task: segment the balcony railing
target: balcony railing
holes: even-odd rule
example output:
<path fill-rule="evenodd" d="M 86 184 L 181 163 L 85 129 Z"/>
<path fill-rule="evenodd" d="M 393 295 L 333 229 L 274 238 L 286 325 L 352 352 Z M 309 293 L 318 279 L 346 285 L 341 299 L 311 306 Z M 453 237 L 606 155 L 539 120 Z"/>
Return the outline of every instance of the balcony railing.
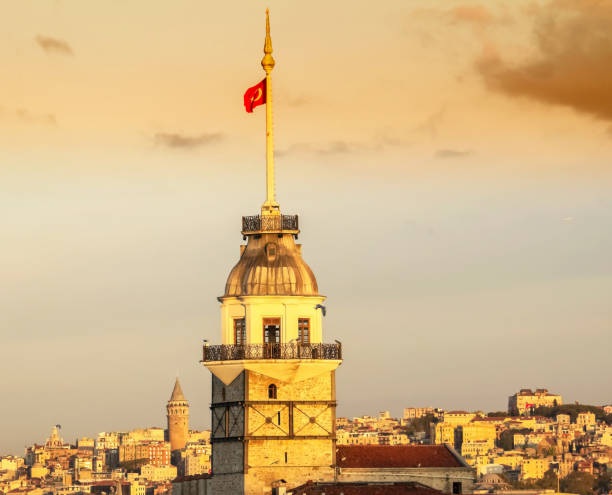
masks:
<path fill-rule="evenodd" d="M 271 215 L 267 216 L 255 215 L 253 216 L 246 216 L 242 217 L 242 233 L 273 231 L 299 231 L 298 215 Z"/>
<path fill-rule="evenodd" d="M 270 344 L 228 345 L 205 345 L 203 348 L 203 361 L 250 360 L 273 359 L 287 359 L 342 360 L 342 348 L 340 343 L 330 344 L 323 344 L 274 343 Z"/>

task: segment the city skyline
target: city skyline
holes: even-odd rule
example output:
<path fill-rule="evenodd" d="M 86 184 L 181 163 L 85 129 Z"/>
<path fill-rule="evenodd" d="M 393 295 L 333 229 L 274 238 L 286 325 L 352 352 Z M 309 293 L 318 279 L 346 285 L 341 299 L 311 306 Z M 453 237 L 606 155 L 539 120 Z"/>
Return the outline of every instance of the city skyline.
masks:
<path fill-rule="evenodd" d="M 588 34 L 611 38 L 602 28 L 612 17 L 611 2 L 490 2 L 412 2 L 390 2 L 374 10 L 313 3 L 306 8 L 270 2 L 274 25 L 278 199 L 286 213 L 300 213 L 304 258 L 315 272 L 329 309 L 325 321 L 327 338 L 342 340 L 346 362 L 338 372 L 339 415 L 356 415 L 413 406 L 492 410 L 504 409 L 507 396 L 522 387 L 546 387 L 580 403 L 609 404 L 607 350 L 611 345 L 612 231 L 611 113 L 604 103 L 594 106 L 585 93 L 609 97 L 609 87 L 572 79 L 572 74 L 586 74 L 595 82 L 611 78 L 598 63 L 611 55 Z M 52 1 L 11 3 L 12 21 L 2 23 L 8 38 L 0 52 L 9 67 L 0 112 L 5 251 L 2 269 L 7 282 L 1 304 L 4 349 L 2 394 L 18 406 L 5 411 L 1 453 L 18 452 L 58 422 L 80 433 L 126 429 L 162 418 L 168 385 L 178 374 L 192 405 L 191 422 L 197 430 L 209 426 L 210 384 L 200 363 L 202 339 L 219 340 L 218 296 L 238 254 L 240 216 L 257 213 L 265 192 L 262 115 L 244 115 L 241 92 L 261 78 L 259 21 L 266 5 L 255 1 L 238 13 L 220 5 L 208 9 L 187 0 L 174 7 L 151 1 L 143 18 L 137 3 L 88 6 Z M 579 89 L 561 92 L 558 78 Z M 99 26 L 115 26 L 112 38 Z"/>

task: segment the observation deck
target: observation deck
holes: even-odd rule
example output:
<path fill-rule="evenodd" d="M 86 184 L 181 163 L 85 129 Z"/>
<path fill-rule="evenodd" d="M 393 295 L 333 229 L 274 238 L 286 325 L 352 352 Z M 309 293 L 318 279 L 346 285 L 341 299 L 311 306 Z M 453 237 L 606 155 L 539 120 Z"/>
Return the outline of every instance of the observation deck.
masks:
<path fill-rule="evenodd" d="M 203 362 L 233 361 L 244 360 L 259 360 L 274 359 L 287 360 L 296 359 L 319 360 L 342 360 L 342 347 L 341 343 L 328 344 L 323 343 L 311 344 L 285 343 L 274 343 L 268 344 L 226 345 L 203 345 Z"/>
<path fill-rule="evenodd" d="M 254 235 L 268 233 L 286 233 L 295 235 L 299 234 L 299 228 L 298 215 L 284 215 L 278 214 L 274 215 L 263 215 L 242 216 L 242 235 Z"/>

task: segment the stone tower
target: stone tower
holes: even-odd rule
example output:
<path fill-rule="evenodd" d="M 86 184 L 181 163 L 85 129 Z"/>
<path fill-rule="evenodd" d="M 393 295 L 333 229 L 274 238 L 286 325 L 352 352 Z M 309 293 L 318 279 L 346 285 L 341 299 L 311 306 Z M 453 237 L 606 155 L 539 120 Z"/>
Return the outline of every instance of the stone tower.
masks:
<path fill-rule="evenodd" d="M 298 215 L 282 215 L 275 199 L 272 141 L 272 106 L 270 73 L 274 65 L 268 18 L 263 63 L 266 72 L 265 87 L 266 94 L 267 196 L 259 215 L 243 217 L 241 233 L 247 245 L 240 245 L 240 259 L 229 274 L 223 295 L 217 299 L 221 304 L 221 345 L 205 345 L 202 362 L 212 373 L 211 423 L 212 463 L 211 493 L 259 495 L 272 492 L 272 485 L 284 480 L 288 486 L 297 486 L 309 480 L 319 481 L 332 480 L 335 472 L 335 408 L 335 371 L 342 359 L 340 343 L 323 344 L 324 296 L 320 294 L 314 274 L 302 258 L 301 245 L 295 243 L 299 233 Z M 253 111 L 253 101 L 248 105 L 246 111 Z"/>
<path fill-rule="evenodd" d="M 189 422 L 189 405 L 183 394 L 178 378 L 177 377 L 171 397 L 167 404 L 168 439 L 171 447 L 171 451 L 182 450 L 185 446 L 188 438 Z"/>

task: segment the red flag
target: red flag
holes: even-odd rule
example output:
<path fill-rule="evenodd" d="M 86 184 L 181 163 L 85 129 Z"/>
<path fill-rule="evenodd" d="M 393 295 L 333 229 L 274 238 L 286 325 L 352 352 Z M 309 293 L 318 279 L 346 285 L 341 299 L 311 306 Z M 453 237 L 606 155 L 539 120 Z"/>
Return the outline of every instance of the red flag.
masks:
<path fill-rule="evenodd" d="M 247 90 L 244 95 L 244 104 L 245 108 L 248 113 L 252 113 L 255 107 L 266 103 L 266 79 L 263 79 L 262 81 Z"/>

